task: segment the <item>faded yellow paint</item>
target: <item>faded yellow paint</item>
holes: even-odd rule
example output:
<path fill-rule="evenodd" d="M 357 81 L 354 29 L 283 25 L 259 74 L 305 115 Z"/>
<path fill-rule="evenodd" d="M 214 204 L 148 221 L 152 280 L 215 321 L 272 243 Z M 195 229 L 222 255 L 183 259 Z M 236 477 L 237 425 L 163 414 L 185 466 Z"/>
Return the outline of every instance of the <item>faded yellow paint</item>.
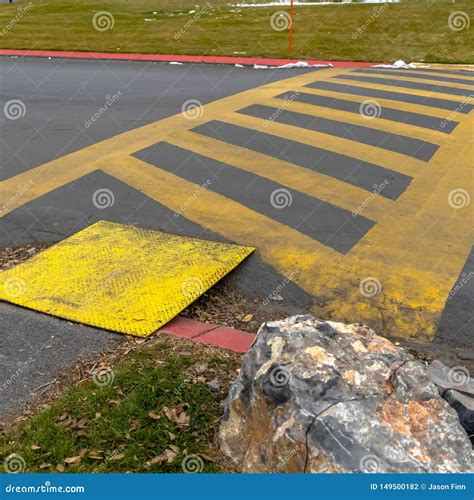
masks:
<path fill-rule="evenodd" d="M 252 252 L 252 248 L 177 236 L 103 221 L 95 224 L 15 267 L 0 274 L 0 298 L 9 302 L 58 317 L 96 327 L 138 336 L 148 336 L 179 313 L 235 267 Z"/>
<path fill-rule="evenodd" d="M 424 162 L 396 153 L 323 134 L 274 123 L 264 127 L 261 119 L 241 115 L 235 111 L 253 104 L 284 103 L 274 97 L 280 93 L 297 90 L 361 102 L 368 98 L 305 88 L 306 84 L 319 79 L 360 86 L 367 84 L 330 78 L 348 70 L 328 69 L 279 81 L 204 105 L 202 116 L 190 121 L 180 114 L 120 135 L 23 174 L 22 180 L 35 175 L 38 189 L 8 206 L 10 210 L 89 171 L 100 168 L 177 212 L 186 206 L 184 217 L 233 241 L 257 248 L 261 257 L 317 299 L 314 311 L 322 316 L 347 321 L 362 321 L 392 335 L 430 339 L 434 335 L 436 321 L 474 243 L 472 204 L 457 209 L 449 205 L 449 197 L 452 190 L 463 189 L 472 195 L 472 117 L 458 113 L 451 118 L 461 123 L 450 135 L 384 120 L 364 121 L 356 114 L 326 110 L 315 106 L 291 103 L 284 108 L 324 116 L 423 139 L 441 146 L 430 162 Z M 291 228 L 257 213 L 210 190 L 200 190 L 199 202 L 187 203 L 196 194 L 197 185 L 129 155 L 160 141 L 164 141 L 236 166 L 352 211 L 357 211 L 377 223 L 348 254 L 343 255 Z M 214 119 L 240 125 L 344 154 L 413 176 L 413 182 L 398 200 L 390 201 L 324 175 L 257 153 L 194 133 L 190 129 Z M 386 99 L 376 99 L 381 105 L 448 119 L 452 112 Z M 462 102 L 462 97 L 370 84 L 371 87 Z M 13 196 L 19 177 L 0 183 L 0 204 Z"/>

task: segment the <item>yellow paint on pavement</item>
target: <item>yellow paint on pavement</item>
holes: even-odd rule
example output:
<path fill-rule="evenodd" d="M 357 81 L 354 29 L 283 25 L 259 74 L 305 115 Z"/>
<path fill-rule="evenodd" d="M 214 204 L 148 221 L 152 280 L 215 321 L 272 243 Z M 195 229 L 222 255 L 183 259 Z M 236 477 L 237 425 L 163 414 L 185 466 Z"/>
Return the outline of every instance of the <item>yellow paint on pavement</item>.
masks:
<path fill-rule="evenodd" d="M 406 124 L 379 119 L 367 123 L 357 114 L 275 99 L 276 95 L 293 90 L 335 97 L 362 103 L 367 97 L 312 89 L 304 86 L 316 80 L 366 87 L 367 83 L 333 78 L 338 75 L 348 74 L 351 70 L 325 69 L 276 82 L 207 104 L 190 119 L 184 114 L 179 114 L 122 134 L 21 175 L 22 183 L 33 175 L 36 189 L 21 197 L 15 197 L 20 176 L 0 183 L 0 206 L 12 198 L 5 213 L 92 170 L 100 169 L 111 175 L 203 227 L 241 244 L 257 248 L 263 260 L 315 297 L 314 313 L 343 321 L 363 321 L 383 333 L 428 340 L 434 337 L 436 322 L 474 244 L 473 217 L 473 184 L 472 115 L 389 99 L 375 99 L 380 105 L 460 122 L 450 135 Z M 212 187 L 205 189 L 161 168 L 137 159 L 131 155 L 160 141 L 164 141 L 240 168 L 371 219 L 376 225 L 346 254 L 342 254 L 298 231 L 297 225 L 290 227 L 212 191 Z M 394 201 L 320 173 L 234 145 L 195 133 L 191 129 L 212 120 L 219 120 L 332 151 L 412 176 L 413 180 L 405 192 Z M 235 112 L 252 104 L 279 104 L 282 108 L 341 120 L 345 122 L 425 140 L 440 145 L 439 149 L 430 161 L 424 162 L 401 154 L 349 140 L 270 121 L 263 125 L 263 120 Z M 372 88 L 462 103 L 464 97 L 370 83 Z M 199 202 L 190 203 L 196 196 L 199 189 Z"/>
<path fill-rule="evenodd" d="M 41 312 L 96 327 L 138 336 L 147 336 L 169 321 L 233 269 L 252 252 L 253 248 L 177 236 L 169 234 L 102 221 L 87 228 L 25 262 L 0 274 L 0 299 Z"/>

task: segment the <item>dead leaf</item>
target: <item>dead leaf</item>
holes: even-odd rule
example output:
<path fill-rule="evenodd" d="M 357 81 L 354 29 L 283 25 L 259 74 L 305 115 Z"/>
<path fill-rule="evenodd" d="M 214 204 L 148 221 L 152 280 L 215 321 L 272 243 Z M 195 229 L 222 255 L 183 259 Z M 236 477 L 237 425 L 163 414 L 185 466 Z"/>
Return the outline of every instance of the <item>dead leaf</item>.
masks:
<path fill-rule="evenodd" d="M 122 459 L 126 456 L 125 455 L 124 453 L 118 453 L 120 454 L 115 454 L 110 457 L 110 460 L 113 461 L 117 461 Z"/>
<path fill-rule="evenodd" d="M 32 445 L 31 448 L 31 450 L 40 450 L 41 448 L 41 446 L 37 445 Z"/>
<path fill-rule="evenodd" d="M 161 419 L 161 416 L 151 411 L 148 414 L 148 416 L 154 420 L 158 420 Z"/>
<path fill-rule="evenodd" d="M 65 472 L 65 466 L 63 464 L 59 464 L 56 466 L 56 470 L 61 473 L 64 472 Z"/>
<path fill-rule="evenodd" d="M 241 321 L 244 322 L 250 322 L 253 318 L 253 314 L 247 314 L 243 316 Z"/>
<path fill-rule="evenodd" d="M 81 456 L 75 456 L 71 457 L 68 457 L 64 459 L 65 463 L 70 465 L 75 464 L 76 464 L 80 463 L 81 459 Z"/>
<path fill-rule="evenodd" d="M 167 460 L 168 464 L 169 463 L 173 462 L 176 456 L 177 456 L 177 452 L 171 449 L 166 449 L 165 452 Z"/>
<path fill-rule="evenodd" d="M 44 469 L 52 467 L 52 464 L 48 463 L 41 463 L 39 467 L 40 469 Z"/>

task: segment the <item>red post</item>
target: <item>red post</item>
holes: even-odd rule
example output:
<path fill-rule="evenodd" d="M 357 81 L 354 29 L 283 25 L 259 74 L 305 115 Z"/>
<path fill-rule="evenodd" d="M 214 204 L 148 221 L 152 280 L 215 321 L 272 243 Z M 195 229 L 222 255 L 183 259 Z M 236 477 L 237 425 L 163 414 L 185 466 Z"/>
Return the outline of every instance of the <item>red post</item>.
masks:
<path fill-rule="evenodd" d="M 293 0 L 290 0 L 290 25 L 289 29 L 288 48 L 288 56 L 292 55 L 291 54 L 292 46 L 292 39 L 293 19 Z"/>

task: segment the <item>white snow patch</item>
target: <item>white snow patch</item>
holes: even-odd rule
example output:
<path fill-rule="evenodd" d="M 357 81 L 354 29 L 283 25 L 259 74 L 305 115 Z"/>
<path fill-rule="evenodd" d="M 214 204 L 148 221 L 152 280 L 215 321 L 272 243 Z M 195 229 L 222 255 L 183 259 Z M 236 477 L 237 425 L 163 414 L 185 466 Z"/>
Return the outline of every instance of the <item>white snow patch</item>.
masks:
<path fill-rule="evenodd" d="M 393 68 L 414 69 L 418 67 L 413 63 L 406 64 L 403 60 L 398 60 L 391 64 L 385 64 L 375 65 L 371 67 L 382 68 Z"/>
<path fill-rule="evenodd" d="M 253 69 L 278 69 L 301 68 L 305 68 L 328 67 L 333 67 L 333 64 L 310 64 L 305 61 L 298 61 L 294 63 L 289 63 L 279 66 L 257 65 L 258 64 L 253 65 Z"/>
<path fill-rule="evenodd" d="M 173 61 L 168 63 L 171 65 L 181 65 L 184 63 Z"/>

